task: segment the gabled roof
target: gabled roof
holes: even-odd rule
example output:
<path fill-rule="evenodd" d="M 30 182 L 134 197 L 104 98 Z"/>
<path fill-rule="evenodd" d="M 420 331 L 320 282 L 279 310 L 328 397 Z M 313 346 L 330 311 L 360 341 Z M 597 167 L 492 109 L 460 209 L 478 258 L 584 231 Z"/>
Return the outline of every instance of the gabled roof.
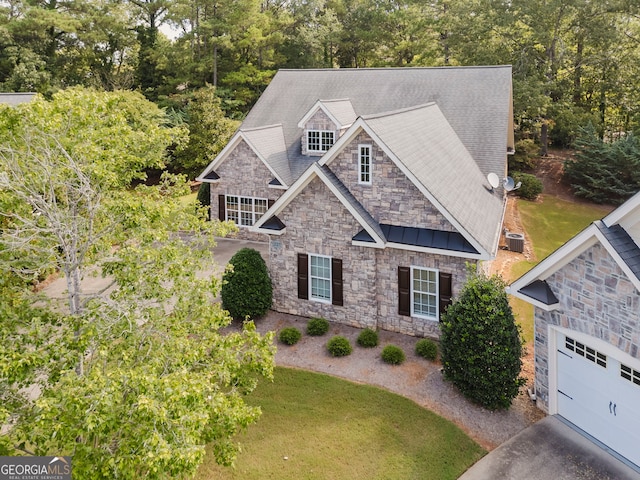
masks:
<path fill-rule="evenodd" d="M 219 166 L 242 140 L 246 142 L 258 157 L 273 174 L 279 184 L 286 187 L 294 181 L 288 162 L 281 125 L 271 125 L 262 127 L 247 129 L 242 129 L 236 132 L 230 141 L 215 159 L 196 180 L 202 181 L 211 181 L 209 174 Z"/>
<path fill-rule="evenodd" d="M 273 205 L 256 223 L 251 230 L 261 233 L 280 234 L 285 233 L 286 227 L 280 220 L 277 216 L 313 179 L 318 178 L 326 185 L 354 217 L 373 241 L 367 242 L 368 246 L 383 248 L 385 241 L 384 235 L 379 225 L 328 167 L 324 167 L 314 163 L 308 169 Z M 275 232 L 272 226 L 278 222 L 285 226 Z"/>
<path fill-rule="evenodd" d="M 507 289 L 508 293 L 523 299 L 536 306 L 546 310 L 551 310 L 558 307 L 557 299 L 551 303 L 531 293 L 535 286 L 544 281 L 589 248 L 598 243 L 602 245 L 633 284 L 638 291 L 640 290 L 640 218 L 640 192 L 601 220 L 594 222 L 555 251 L 532 269 L 510 285 Z"/>
<path fill-rule="evenodd" d="M 7 104 L 11 106 L 20 105 L 18 104 L 30 102 L 36 94 L 32 92 L 17 92 L 15 93 L 0 93 L 0 104 Z"/>
<path fill-rule="evenodd" d="M 411 107 L 432 102 L 436 103 L 459 138 L 477 163 L 484 176 L 493 171 L 501 177 L 505 175 L 507 150 L 514 147 L 511 90 L 511 66 L 484 66 L 478 67 L 395 68 L 279 70 L 243 122 L 241 130 L 282 123 L 284 139 L 292 172 L 301 174 L 311 162 L 300 151 L 301 128 L 297 125 L 320 99 L 348 99 L 358 117 Z M 327 108 L 332 103 L 325 100 L 322 104 Z M 338 110 L 330 109 L 334 116 Z"/>
<path fill-rule="evenodd" d="M 318 100 L 316 103 L 298 123 L 298 128 L 304 128 L 306 124 L 309 120 L 318 110 L 322 110 L 331 120 L 336 126 L 338 130 L 340 130 L 349 126 L 356 120 L 357 116 L 349 99 L 340 99 L 336 100 Z"/>
<path fill-rule="evenodd" d="M 354 139 L 361 131 L 365 131 L 426 197 L 457 230 L 482 258 L 492 258 L 497 250 L 504 209 L 502 196 L 489 190 L 487 180 L 436 104 L 430 104 L 359 118 L 320 161 L 321 165 L 329 165 L 345 145 Z"/>

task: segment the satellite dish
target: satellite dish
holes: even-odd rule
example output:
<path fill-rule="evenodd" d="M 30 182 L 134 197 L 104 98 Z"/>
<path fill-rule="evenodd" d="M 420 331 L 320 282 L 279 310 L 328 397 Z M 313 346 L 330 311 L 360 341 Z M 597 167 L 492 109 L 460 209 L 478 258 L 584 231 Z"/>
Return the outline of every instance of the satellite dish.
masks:
<path fill-rule="evenodd" d="M 489 183 L 492 188 L 493 189 L 498 187 L 500 182 L 499 179 L 498 175 L 492 172 L 487 175 L 487 179 Z"/>
<path fill-rule="evenodd" d="M 506 191 L 511 191 L 515 189 L 516 187 L 515 182 L 512 177 L 509 177 L 509 176 L 504 178 L 503 182 L 503 186 Z"/>

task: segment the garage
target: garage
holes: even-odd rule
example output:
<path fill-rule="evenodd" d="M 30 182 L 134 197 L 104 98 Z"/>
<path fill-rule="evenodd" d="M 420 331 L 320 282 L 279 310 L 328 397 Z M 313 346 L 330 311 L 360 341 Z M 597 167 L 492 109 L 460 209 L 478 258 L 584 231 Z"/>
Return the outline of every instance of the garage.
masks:
<path fill-rule="evenodd" d="M 640 367 L 638 361 L 600 340 L 580 333 L 563 330 L 555 333 L 556 353 L 555 357 L 556 369 L 556 401 L 557 413 L 604 444 L 609 448 L 633 463 L 640 466 Z"/>

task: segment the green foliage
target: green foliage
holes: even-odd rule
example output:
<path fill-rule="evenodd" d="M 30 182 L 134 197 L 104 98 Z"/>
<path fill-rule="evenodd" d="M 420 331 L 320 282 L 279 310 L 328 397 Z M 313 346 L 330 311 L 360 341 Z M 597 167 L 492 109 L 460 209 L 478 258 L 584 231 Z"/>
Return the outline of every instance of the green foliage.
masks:
<path fill-rule="evenodd" d="M 509 407 L 524 383 L 524 379 L 520 377 L 522 349 L 522 342 L 519 328 L 516 323 L 505 290 L 505 284 L 497 275 L 489 278 L 470 268 L 468 279 L 459 296 L 444 314 L 441 324 L 441 356 L 445 378 L 453 382 L 464 395 L 473 401 L 489 409 L 504 409 Z"/>
<path fill-rule="evenodd" d="M 513 172 L 511 175 L 517 185 L 517 183 L 521 182 L 521 186 L 516 190 L 514 192 L 516 195 L 527 200 L 535 200 L 543 190 L 543 184 L 535 175 L 521 172 Z"/>
<path fill-rule="evenodd" d="M 367 348 L 377 347 L 379 341 L 378 338 L 378 333 L 374 330 L 369 328 L 365 328 L 365 329 L 361 331 L 357 338 L 357 343 L 361 346 Z"/>
<path fill-rule="evenodd" d="M 249 318 L 253 319 L 261 317 L 267 313 L 272 303 L 272 285 L 266 264 L 258 251 L 250 248 L 243 248 L 236 252 L 232 257 L 222 279 L 221 299 L 223 307 L 227 310 L 233 318 L 240 319 Z"/>
<path fill-rule="evenodd" d="M 332 356 L 337 357 L 349 356 L 352 352 L 352 347 L 348 339 L 342 336 L 334 336 L 328 341 L 327 345 L 327 349 Z"/>
<path fill-rule="evenodd" d="M 399 347 L 395 345 L 389 344 L 382 349 L 381 357 L 384 362 L 393 365 L 398 365 L 402 364 L 405 360 L 405 354 L 403 350 Z"/>
<path fill-rule="evenodd" d="M 421 339 L 416 342 L 415 351 L 416 354 L 428 360 L 433 361 L 437 360 L 438 349 L 437 344 L 433 340 L 427 339 Z"/>
<path fill-rule="evenodd" d="M 574 146 L 575 142 L 581 131 L 588 124 L 597 125 L 599 121 L 598 116 L 584 107 L 569 104 L 561 105 L 554 104 L 550 114 L 554 120 L 553 125 L 550 131 L 549 138 L 554 146 L 564 148 L 570 148 Z"/>
<path fill-rule="evenodd" d="M 277 338 L 283 343 L 287 345 L 293 345 L 297 343 L 301 339 L 302 335 L 298 329 L 294 327 L 288 327 L 281 330 Z"/>
<path fill-rule="evenodd" d="M 210 191 L 210 183 L 204 182 L 199 185 L 197 195 L 197 199 L 200 205 L 209 207 L 211 202 Z"/>
<path fill-rule="evenodd" d="M 509 171 L 513 171 L 532 170 L 536 165 L 536 161 L 540 155 L 540 146 L 536 144 L 534 140 L 530 138 L 518 140 L 515 144 L 515 154 L 508 156 L 508 167 Z"/>
<path fill-rule="evenodd" d="M 315 336 L 321 336 L 325 334 L 329 331 L 330 325 L 327 319 L 321 318 L 311 318 L 308 323 L 306 331 L 308 335 Z"/>
<path fill-rule="evenodd" d="M 606 142 L 599 138 L 594 127 L 591 125 L 581 131 L 580 135 L 576 142 L 576 154 L 577 160 L 565 162 L 565 179 L 573 188 L 576 195 L 597 203 L 621 204 L 640 190 L 640 144 L 634 134 L 625 135 L 614 141 Z"/>

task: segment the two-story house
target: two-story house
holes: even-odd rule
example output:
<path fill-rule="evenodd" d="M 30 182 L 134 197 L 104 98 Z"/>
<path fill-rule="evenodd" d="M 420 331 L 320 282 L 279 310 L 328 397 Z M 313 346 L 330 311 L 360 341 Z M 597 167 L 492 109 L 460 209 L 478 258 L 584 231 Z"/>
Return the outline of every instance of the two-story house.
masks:
<path fill-rule="evenodd" d="M 301 70 L 280 70 L 223 151 L 203 172 L 198 180 L 211 183 L 212 216 L 239 224 L 241 238 L 269 240 L 269 267 L 274 289 L 273 310 L 310 317 L 319 316 L 349 325 L 385 329 L 420 336 L 439 336 L 438 318 L 466 279 L 466 264 L 492 260 L 497 253 L 506 201 L 503 187 L 492 188 L 486 175 L 506 176 L 507 153 L 514 151 L 511 70 L 509 66 L 471 67 Z"/>

